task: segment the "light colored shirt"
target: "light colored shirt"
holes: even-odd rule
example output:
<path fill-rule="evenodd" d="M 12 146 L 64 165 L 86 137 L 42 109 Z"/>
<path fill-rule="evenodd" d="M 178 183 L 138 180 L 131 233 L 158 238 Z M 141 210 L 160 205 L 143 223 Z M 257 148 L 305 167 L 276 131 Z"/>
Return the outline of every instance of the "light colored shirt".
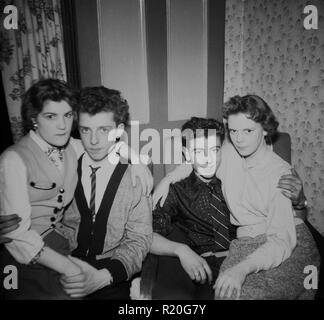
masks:
<path fill-rule="evenodd" d="M 97 162 L 92 160 L 86 152 L 83 157 L 82 166 L 82 174 L 81 181 L 84 191 L 88 207 L 90 207 L 91 183 L 91 178 L 90 176 L 92 172 L 90 165 L 94 168 L 100 167 L 96 172 L 96 185 L 95 206 L 95 210 L 96 214 L 100 206 L 101 202 L 105 192 L 107 185 L 116 166 L 119 160 L 119 156 L 114 152 L 109 154 L 106 158 L 101 161 Z"/>
<path fill-rule="evenodd" d="M 31 206 L 28 192 L 27 181 L 27 170 L 24 162 L 17 152 L 12 150 L 8 150 L 1 154 L 0 161 L 0 201 L 1 215 L 17 214 L 22 219 L 17 229 L 7 234 L 6 237 L 16 240 L 6 244 L 7 248 L 17 261 L 23 263 L 27 263 L 35 257 L 44 245 L 42 237 L 34 230 L 30 230 L 31 220 Z M 50 145 L 32 131 L 29 132 L 31 138 L 39 147 L 45 154 L 50 146 Z"/>
<path fill-rule="evenodd" d="M 5 237 L 16 240 L 6 244 L 7 248 L 17 261 L 23 263 L 27 263 L 33 259 L 43 247 L 44 243 L 40 235 L 34 230 L 30 230 L 31 220 L 31 208 L 28 191 L 27 182 L 27 170 L 23 161 L 16 151 L 7 151 L 0 157 L 0 189 L 1 215 L 17 214 L 22 219 L 17 229 L 7 234 Z"/>
<path fill-rule="evenodd" d="M 64 149 L 60 149 L 56 147 L 51 146 L 33 131 L 31 130 L 29 134 L 32 139 L 36 142 L 41 149 L 55 165 L 60 171 L 62 175 L 63 173 L 64 175 L 64 160 L 63 162 L 64 156 L 63 158 Z"/>
<path fill-rule="evenodd" d="M 295 224 L 302 222 L 293 216 L 295 215 L 292 206 L 291 201 L 283 195 L 277 185 L 280 178 L 283 174 L 289 174 L 291 169 L 290 165 L 273 152 L 270 148 L 266 148 L 254 158 L 248 161 L 240 156 L 235 149 L 232 144 L 228 143 L 222 147 L 222 161 L 217 173 L 222 182 L 223 193 L 231 212 L 231 223 L 239 227 L 237 231 L 238 238 L 247 236 L 250 237 L 256 237 L 257 235 L 266 234 L 267 238 L 266 243 L 259 247 L 249 258 L 256 262 L 258 267 L 257 271 L 270 269 L 279 265 L 290 256 L 292 251 L 296 245 L 296 233 Z"/>

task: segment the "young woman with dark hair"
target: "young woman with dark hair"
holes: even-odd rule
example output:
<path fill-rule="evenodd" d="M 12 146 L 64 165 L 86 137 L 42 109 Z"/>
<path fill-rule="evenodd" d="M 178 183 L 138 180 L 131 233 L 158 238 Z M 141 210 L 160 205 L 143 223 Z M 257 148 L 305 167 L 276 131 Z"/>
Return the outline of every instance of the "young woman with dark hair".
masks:
<path fill-rule="evenodd" d="M 5 248 L 1 253 L 1 264 L 17 266 L 18 274 L 18 290 L 4 290 L 5 299 L 64 299 L 68 298 L 61 287 L 58 277 L 63 274 L 69 276 L 79 274 L 81 270 L 66 256 L 69 252 L 69 243 L 56 227 L 57 223 L 61 218 L 66 206 L 72 201 L 77 180 L 77 156 L 69 142 L 74 116 L 74 111 L 78 104 L 78 95 L 62 81 L 54 79 L 45 79 L 37 82 L 27 91 L 24 97 L 21 108 L 24 127 L 27 134 L 17 143 L 9 148 L 1 155 L 0 164 L 1 208 L 1 215 L 17 214 L 20 219 L 19 227 L 5 236 L 12 241 L 5 244 Z"/>
<path fill-rule="evenodd" d="M 277 132 L 278 123 L 272 111 L 266 102 L 258 96 L 252 95 L 247 95 L 242 97 L 236 96 L 232 98 L 226 103 L 224 112 L 227 123 L 231 143 L 223 147 L 222 154 L 222 163 L 218 173 L 223 185 L 223 192 L 231 212 L 231 222 L 238 227 L 237 232 L 237 239 L 232 241 L 228 256 L 221 267 L 220 274 L 215 285 L 215 296 L 223 298 L 240 297 L 244 299 L 278 299 L 313 298 L 316 291 L 304 289 L 304 268 L 309 265 L 319 266 L 319 255 L 314 241 L 310 232 L 302 220 L 296 217 L 290 200 L 284 196 L 277 186 L 281 176 L 290 173 L 291 166 L 272 151 L 270 147 L 266 144 Z"/>

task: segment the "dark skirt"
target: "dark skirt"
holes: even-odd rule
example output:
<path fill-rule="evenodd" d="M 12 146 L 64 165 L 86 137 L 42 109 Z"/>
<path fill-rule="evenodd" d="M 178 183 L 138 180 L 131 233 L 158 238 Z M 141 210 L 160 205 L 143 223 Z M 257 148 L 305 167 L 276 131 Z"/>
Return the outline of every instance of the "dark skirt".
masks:
<path fill-rule="evenodd" d="M 18 277 L 18 289 L 6 289 L 1 285 L 1 298 L 5 300 L 65 300 L 70 299 L 68 295 L 66 295 L 59 281 L 60 274 L 50 269 L 39 264 L 27 265 L 18 263 L 4 247 L 0 255 L 0 262 L 1 270 L 4 270 L 5 266 L 11 265 L 17 267 Z M 64 255 L 68 255 L 70 253 L 68 240 L 56 232 L 54 230 L 44 238 L 44 241 L 47 246 Z M 3 279 L 6 275 L 2 275 Z"/>
<path fill-rule="evenodd" d="M 261 300 L 268 299 L 283 300 L 300 299 L 307 300 L 314 299 L 316 293 L 316 289 L 306 289 L 304 286 L 304 281 L 308 274 L 304 272 L 305 267 L 309 265 L 314 265 L 319 272 L 320 260 L 319 253 L 314 240 L 309 230 L 306 225 L 303 223 L 296 226 L 297 240 L 297 244 L 290 257 L 277 267 L 264 271 L 248 275 L 242 287 L 241 294 L 241 299 Z M 266 241 L 266 235 L 261 235 L 254 238 L 245 237 L 240 239 L 236 239 L 231 242 L 229 254 L 222 264 L 220 272 L 236 265 L 252 253 Z"/>

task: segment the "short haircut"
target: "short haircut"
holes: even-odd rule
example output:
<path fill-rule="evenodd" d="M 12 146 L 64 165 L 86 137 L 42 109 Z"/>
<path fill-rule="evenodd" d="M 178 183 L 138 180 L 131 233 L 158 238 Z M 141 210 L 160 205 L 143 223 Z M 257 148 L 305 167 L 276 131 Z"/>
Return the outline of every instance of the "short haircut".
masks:
<path fill-rule="evenodd" d="M 225 103 L 224 114 L 224 118 L 227 119 L 231 115 L 241 113 L 245 114 L 252 120 L 256 122 L 261 124 L 262 128 L 268 133 L 265 139 L 267 143 L 270 143 L 273 137 L 277 134 L 277 130 L 279 123 L 276 118 L 268 104 L 261 98 L 256 95 L 247 95 L 242 97 L 237 95 L 231 98 Z"/>
<path fill-rule="evenodd" d="M 221 143 L 224 141 L 224 133 L 225 135 L 224 125 L 220 122 L 214 119 L 208 118 L 203 118 L 193 117 L 183 125 L 181 129 L 182 135 L 182 146 L 186 147 L 189 139 L 194 139 L 203 135 L 206 139 L 211 132 L 216 132 L 216 135 L 220 137 Z"/>
<path fill-rule="evenodd" d="M 21 108 L 21 114 L 23 122 L 23 128 L 25 135 L 29 130 L 33 129 L 33 123 L 32 119 L 36 119 L 37 115 L 42 112 L 44 105 L 47 101 L 52 101 L 57 102 L 66 101 L 71 107 L 73 111 L 76 111 L 78 104 L 78 93 L 74 90 L 69 87 L 66 82 L 61 80 L 49 78 L 50 79 L 42 79 L 33 84 L 26 92 L 23 97 Z"/>
<path fill-rule="evenodd" d="M 87 113 L 91 115 L 94 115 L 101 112 L 112 112 L 114 115 L 114 120 L 116 123 L 116 125 L 123 124 L 127 127 L 129 123 L 129 106 L 127 101 L 121 95 L 120 91 L 112 89 L 107 88 L 103 86 L 99 86 L 97 87 L 87 87 L 81 90 L 80 97 L 80 105 L 78 113 Z"/>

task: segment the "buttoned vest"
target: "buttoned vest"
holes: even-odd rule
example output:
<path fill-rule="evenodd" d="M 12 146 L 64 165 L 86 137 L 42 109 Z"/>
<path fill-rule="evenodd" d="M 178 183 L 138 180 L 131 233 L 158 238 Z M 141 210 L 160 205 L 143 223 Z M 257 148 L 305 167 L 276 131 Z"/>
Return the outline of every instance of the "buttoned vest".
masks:
<path fill-rule="evenodd" d="M 22 159 L 27 169 L 27 186 L 31 207 L 31 229 L 36 231 L 43 237 L 51 231 L 56 228 L 56 223 L 61 220 L 65 207 L 70 204 L 74 196 L 74 193 L 77 182 L 77 157 L 75 152 L 70 144 L 66 147 L 64 154 L 64 170 L 61 172 L 28 134 L 24 137 L 16 144 L 8 148 L 18 153 Z"/>

